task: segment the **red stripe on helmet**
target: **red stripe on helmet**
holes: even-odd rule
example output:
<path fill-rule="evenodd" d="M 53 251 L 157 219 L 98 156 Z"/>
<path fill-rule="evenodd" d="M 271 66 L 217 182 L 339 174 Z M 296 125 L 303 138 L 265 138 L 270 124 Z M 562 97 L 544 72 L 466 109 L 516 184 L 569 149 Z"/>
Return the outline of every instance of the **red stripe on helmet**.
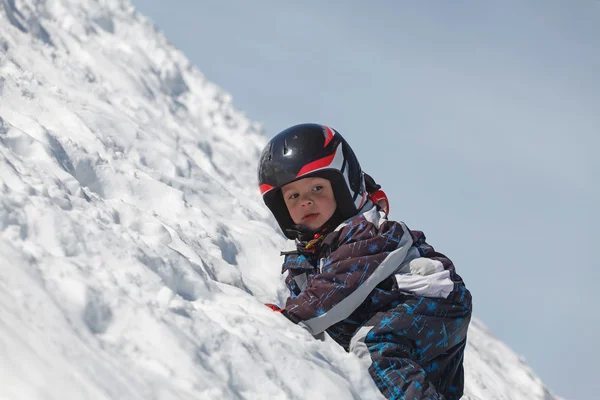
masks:
<path fill-rule="evenodd" d="M 260 187 L 261 194 L 263 195 L 267 192 L 273 189 L 275 187 L 267 184 L 261 184 Z"/>
<path fill-rule="evenodd" d="M 326 147 L 333 138 L 335 134 L 333 130 L 330 128 L 326 126 L 323 126 L 323 127 L 325 131 L 325 142 L 324 147 Z"/>
<path fill-rule="evenodd" d="M 318 169 L 320 169 L 328 166 L 332 163 L 335 156 L 337 152 L 336 153 L 307 164 L 303 167 L 297 175 L 297 177 L 307 174 Z"/>

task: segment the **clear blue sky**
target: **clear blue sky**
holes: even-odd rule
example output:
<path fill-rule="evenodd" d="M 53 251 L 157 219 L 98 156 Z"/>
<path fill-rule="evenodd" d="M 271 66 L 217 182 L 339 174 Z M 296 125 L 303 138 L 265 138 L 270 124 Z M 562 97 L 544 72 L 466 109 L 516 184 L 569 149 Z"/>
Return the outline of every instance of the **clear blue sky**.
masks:
<path fill-rule="evenodd" d="M 320 1 L 132 0 L 137 9 L 151 18 L 208 78 L 232 94 L 236 107 L 245 110 L 250 119 L 263 123 L 269 136 L 297 122 L 327 123 L 340 131 L 354 148 L 364 169 L 381 183 L 391 199 L 392 217 L 426 233 L 430 243 L 452 259 L 474 295 L 474 312 L 491 330 L 527 361 L 552 390 L 572 400 L 597 397 L 600 315 L 598 295 L 600 280 L 600 160 L 600 2 L 591 0 L 417 1 Z"/>

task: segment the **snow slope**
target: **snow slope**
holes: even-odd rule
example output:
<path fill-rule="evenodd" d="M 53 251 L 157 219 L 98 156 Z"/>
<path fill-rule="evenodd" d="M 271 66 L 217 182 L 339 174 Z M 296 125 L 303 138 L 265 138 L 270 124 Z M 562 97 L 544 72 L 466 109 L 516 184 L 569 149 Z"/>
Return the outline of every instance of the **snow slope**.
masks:
<path fill-rule="evenodd" d="M 0 399 L 376 399 L 381 397 L 356 358 L 344 352 L 332 341 L 321 342 L 263 306 L 264 302 L 283 302 L 286 293 L 280 279 L 278 249 L 283 241 L 256 189 L 256 163 L 266 140 L 259 127 L 232 106 L 231 96 L 208 80 L 125 0 L 0 0 Z M 467 397 L 473 399 L 556 399 L 523 361 L 475 320 L 472 325 L 466 357 Z"/>

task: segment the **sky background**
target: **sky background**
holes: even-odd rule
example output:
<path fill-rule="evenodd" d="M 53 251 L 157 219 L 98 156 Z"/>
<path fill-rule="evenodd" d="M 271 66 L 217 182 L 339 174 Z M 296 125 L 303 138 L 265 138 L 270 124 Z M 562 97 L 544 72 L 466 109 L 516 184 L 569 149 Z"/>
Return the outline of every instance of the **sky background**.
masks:
<path fill-rule="evenodd" d="M 596 254 L 600 237 L 600 162 L 597 155 L 600 144 L 600 1 L 532 0 L 480 1 L 326 1 L 285 2 L 274 0 L 233 1 L 216 0 L 132 0 L 137 9 L 155 22 L 173 44 L 182 50 L 206 77 L 232 94 L 234 105 L 263 126 L 269 138 L 290 125 L 303 122 L 326 123 L 341 132 L 356 152 L 363 168 L 382 184 L 391 201 L 391 217 L 427 234 L 428 242 L 451 258 L 474 296 L 474 313 L 502 340 L 519 353 L 553 391 L 570 399 L 586 399 L 597 393 L 600 315 L 597 292 L 600 279 L 600 261 Z"/>

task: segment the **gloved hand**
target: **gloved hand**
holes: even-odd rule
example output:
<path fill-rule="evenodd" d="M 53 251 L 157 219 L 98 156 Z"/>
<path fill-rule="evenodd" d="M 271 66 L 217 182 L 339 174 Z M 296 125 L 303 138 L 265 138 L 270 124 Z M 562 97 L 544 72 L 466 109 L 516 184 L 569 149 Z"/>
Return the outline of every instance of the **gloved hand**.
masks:
<path fill-rule="evenodd" d="M 280 313 L 284 311 L 286 309 L 283 309 L 276 305 L 268 303 L 264 304 L 275 312 L 279 312 Z"/>
<path fill-rule="evenodd" d="M 444 267 L 442 263 L 438 260 L 434 260 L 422 257 L 420 257 L 413 260 L 409 262 L 410 273 L 414 275 L 420 275 L 424 276 L 433 274 L 434 273 L 438 273 L 444 271 Z"/>

